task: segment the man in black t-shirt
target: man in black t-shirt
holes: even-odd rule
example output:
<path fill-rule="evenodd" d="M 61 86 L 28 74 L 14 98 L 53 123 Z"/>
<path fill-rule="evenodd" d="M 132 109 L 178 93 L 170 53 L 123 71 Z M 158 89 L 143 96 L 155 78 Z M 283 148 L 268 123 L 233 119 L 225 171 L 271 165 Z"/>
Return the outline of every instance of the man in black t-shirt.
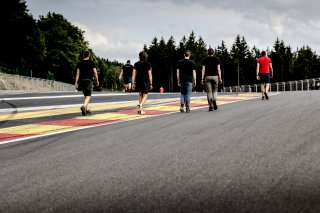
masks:
<path fill-rule="evenodd" d="M 125 90 L 125 92 L 130 92 L 131 90 L 132 77 L 133 71 L 133 66 L 129 63 L 131 63 L 130 60 L 127 60 L 127 65 L 126 63 L 123 67 L 122 65 L 121 71 L 119 76 L 119 80 L 123 79 Z"/>
<path fill-rule="evenodd" d="M 207 98 L 209 107 L 209 111 L 217 110 L 217 102 L 216 104 L 218 85 L 220 83 L 222 83 L 220 65 L 220 61 L 218 57 L 214 56 L 214 52 L 212 48 L 208 48 L 208 56 L 202 60 L 202 78 L 201 83 L 205 85 L 206 90 L 207 94 Z"/>
<path fill-rule="evenodd" d="M 77 64 L 76 68 L 77 70 L 76 76 L 75 85 L 77 89 L 81 89 L 84 95 L 84 101 L 83 106 L 79 109 L 81 109 L 82 115 L 91 114 L 88 105 L 90 101 L 93 88 L 93 74 L 95 78 L 97 86 L 99 86 L 98 76 L 97 72 L 96 67 L 93 61 L 90 60 L 90 54 L 88 51 L 84 51 L 83 56 L 83 60 Z"/>
<path fill-rule="evenodd" d="M 196 87 L 196 73 L 195 68 L 196 70 L 196 65 L 194 61 L 190 60 L 191 52 L 187 49 L 184 53 L 184 59 L 178 61 L 177 66 L 177 73 L 178 87 L 179 85 L 181 89 L 180 102 L 180 112 L 184 112 L 184 105 L 186 108 L 186 113 L 190 112 L 190 100 L 192 91 L 192 87 Z"/>
<path fill-rule="evenodd" d="M 138 114 L 145 114 L 143 107 L 147 99 L 148 93 L 153 88 L 152 83 L 152 69 L 151 64 L 146 61 L 148 57 L 147 52 L 143 51 L 139 53 L 139 58 L 140 60 L 134 64 L 133 74 L 132 79 L 133 85 L 132 89 L 138 92 L 139 92 L 139 103 L 137 106 Z"/>

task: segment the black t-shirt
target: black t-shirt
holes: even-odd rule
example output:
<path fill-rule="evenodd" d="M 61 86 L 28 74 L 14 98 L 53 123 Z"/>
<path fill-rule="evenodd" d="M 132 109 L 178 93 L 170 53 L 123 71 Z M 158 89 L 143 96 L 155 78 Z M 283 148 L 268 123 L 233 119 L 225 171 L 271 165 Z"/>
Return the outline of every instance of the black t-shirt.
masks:
<path fill-rule="evenodd" d="M 202 62 L 202 66 L 205 66 L 205 76 L 218 76 L 218 71 L 217 67 L 220 63 L 220 59 L 218 57 L 214 56 L 209 56 L 205 58 L 204 58 Z"/>
<path fill-rule="evenodd" d="M 180 83 L 192 82 L 193 76 L 193 70 L 197 69 L 196 68 L 196 65 L 194 61 L 189 59 L 183 59 L 179 61 L 178 61 L 177 65 L 177 69 L 179 69 Z"/>
<path fill-rule="evenodd" d="M 93 80 L 93 69 L 96 68 L 96 67 L 93 61 L 89 60 L 82 60 L 82 61 L 78 63 L 76 68 L 80 70 L 80 74 L 79 78 L 80 80 L 84 79 L 88 79 Z"/>
<path fill-rule="evenodd" d="M 136 71 L 136 82 L 139 83 L 145 82 L 149 82 L 149 77 L 148 72 L 151 68 L 151 64 L 145 61 L 139 61 L 134 64 L 134 67 Z"/>
<path fill-rule="evenodd" d="M 131 64 L 124 64 L 126 65 L 122 66 L 123 72 L 123 78 L 126 79 L 130 78 L 132 77 L 133 67 Z"/>

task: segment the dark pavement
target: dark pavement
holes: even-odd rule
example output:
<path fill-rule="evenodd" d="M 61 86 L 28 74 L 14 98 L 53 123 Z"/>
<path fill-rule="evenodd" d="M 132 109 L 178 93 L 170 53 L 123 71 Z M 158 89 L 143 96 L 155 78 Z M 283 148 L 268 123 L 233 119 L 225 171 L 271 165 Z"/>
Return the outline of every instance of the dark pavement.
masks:
<path fill-rule="evenodd" d="M 219 111 L 209 112 L 205 109 L 195 110 L 188 113 L 179 113 L 131 121 L 10 144 L 0 148 L 0 212 L 219 212 L 287 212 L 293 213 L 297 212 L 316 213 L 320 211 L 320 94 L 317 90 L 310 92 L 286 92 L 270 97 L 269 102 L 256 99 L 219 106 Z"/>

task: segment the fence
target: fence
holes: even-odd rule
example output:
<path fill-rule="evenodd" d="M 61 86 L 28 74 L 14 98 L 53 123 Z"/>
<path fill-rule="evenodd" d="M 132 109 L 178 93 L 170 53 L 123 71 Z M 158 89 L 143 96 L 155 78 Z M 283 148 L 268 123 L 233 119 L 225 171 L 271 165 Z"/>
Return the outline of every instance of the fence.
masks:
<path fill-rule="evenodd" d="M 270 86 L 270 90 L 271 92 L 292 91 L 300 91 L 319 90 L 320 88 L 320 78 L 313 78 L 315 79 L 311 79 L 292 81 L 285 82 L 271 83 Z M 252 85 L 241 85 L 238 87 L 239 86 L 224 87 L 221 92 L 261 92 L 260 84 L 254 84 Z"/>
<path fill-rule="evenodd" d="M 75 86 L 71 84 L 64 83 L 51 80 L 37 78 L 33 78 L 24 76 L 8 74 L 0 72 L 0 90 L 27 90 L 48 91 L 75 91 Z"/>

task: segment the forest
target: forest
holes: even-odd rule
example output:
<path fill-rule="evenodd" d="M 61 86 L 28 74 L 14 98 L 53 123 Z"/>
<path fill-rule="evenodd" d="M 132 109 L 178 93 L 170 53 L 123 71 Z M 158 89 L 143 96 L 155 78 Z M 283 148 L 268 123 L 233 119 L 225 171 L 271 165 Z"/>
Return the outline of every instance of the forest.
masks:
<path fill-rule="evenodd" d="M 122 90 L 122 83 L 118 78 L 122 64 L 116 61 L 111 61 L 98 56 L 90 49 L 90 45 L 84 38 L 84 31 L 73 25 L 60 14 L 51 12 L 36 19 L 30 14 L 25 0 L 10 0 L 0 8 L 0 21 L 2 32 L 0 36 L 1 41 L 0 62 L 0 71 L 9 73 L 54 80 L 73 84 L 75 77 L 75 66 L 81 59 L 83 50 L 89 50 L 98 70 L 100 85 L 96 90 Z M 152 66 L 154 91 L 158 91 L 161 86 L 167 91 L 179 91 L 176 80 L 176 67 L 177 61 L 183 58 L 183 51 L 188 48 L 192 53 L 192 58 L 197 66 L 197 91 L 204 90 L 200 83 L 201 75 L 201 61 L 207 54 L 207 49 L 211 46 L 205 42 L 201 36 L 197 36 L 195 32 L 191 32 L 189 35 L 185 36 L 178 42 L 171 36 L 167 41 L 163 38 L 154 37 L 149 44 L 145 44 L 142 48 L 149 54 L 148 60 Z M 308 45 L 293 49 L 280 38 L 276 37 L 271 49 L 266 50 L 272 61 L 274 72 L 273 82 L 297 80 L 320 77 L 320 57 Z M 217 47 L 212 47 L 215 51 L 215 55 L 220 58 L 223 82 L 222 86 L 245 85 L 257 83 L 255 77 L 256 61 L 262 50 L 254 46 L 250 48 L 244 36 L 235 35 L 234 43 L 229 49 L 223 40 Z"/>

